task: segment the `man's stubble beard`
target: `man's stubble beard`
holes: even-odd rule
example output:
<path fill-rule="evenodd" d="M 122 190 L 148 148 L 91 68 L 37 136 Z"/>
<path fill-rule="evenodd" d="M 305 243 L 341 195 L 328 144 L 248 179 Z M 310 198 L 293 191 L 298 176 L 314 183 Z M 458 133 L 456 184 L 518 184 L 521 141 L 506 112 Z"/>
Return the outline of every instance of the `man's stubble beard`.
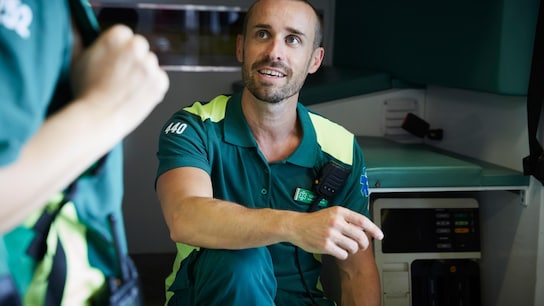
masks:
<path fill-rule="evenodd" d="M 287 73 L 287 77 L 288 81 L 286 85 L 279 88 L 274 87 L 274 85 L 264 83 L 260 84 L 250 75 L 251 71 L 258 73 L 256 69 L 250 69 L 244 61 L 242 64 L 242 76 L 244 85 L 253 96 L 262 101 L 273 104 L 278 103 L 291 97 L 298 93 L 302 87 L 305 79 L 298 80 L 295 78 L 289 79 L 289 75 L 293 76 L 290 69 L 284 69 Z M 274 67 L 279 67 L 286 68 L 281 64 L 269 63 L 269 66 Z M 253 64 L 253 68 L 267 62 L 266 60 Z"/>

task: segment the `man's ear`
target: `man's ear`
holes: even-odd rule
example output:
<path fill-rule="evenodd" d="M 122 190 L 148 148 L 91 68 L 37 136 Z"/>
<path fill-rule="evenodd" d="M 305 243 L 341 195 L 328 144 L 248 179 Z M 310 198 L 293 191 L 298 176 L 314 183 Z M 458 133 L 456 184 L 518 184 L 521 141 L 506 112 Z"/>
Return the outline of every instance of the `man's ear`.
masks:
<path fill-rule="evenodd" d="M 324 48 L 320 47 L 319 47 L 314 50 L 312 54 L 312 58 L 309 66 L 308 73 L 312 74 L 316 72 L 321 65 L 322 62 L 324 57 Z"/>
<path fill-rule="evenodd" d="M 236 45 L 236 55 L 238 62 L 242 63 L 243 61 L 243 50 L 244 40 L 244 36 L 239 34 L 238 36 L 237 34 Z"/>

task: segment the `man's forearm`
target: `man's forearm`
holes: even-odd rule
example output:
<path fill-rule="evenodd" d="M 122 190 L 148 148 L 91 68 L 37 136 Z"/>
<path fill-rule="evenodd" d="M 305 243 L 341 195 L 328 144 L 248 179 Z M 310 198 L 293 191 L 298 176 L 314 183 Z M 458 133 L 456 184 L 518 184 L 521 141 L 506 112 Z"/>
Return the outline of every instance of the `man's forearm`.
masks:
<path fill-rule="evenodd" d="M 221 249 L 241 249 L 264 246 L 287 240 L 284 234 L 287 230 L 284 225 L 286 220 L 294 212 L 269 209 L 251 209 L 235 203 L 209 198 L 193 197 L 185 200 L 186 204 L 179 205 L 177 212 L 166 215 L 167 223 L 171 233 L 171 240 L 201 247 Z"/>
<path fill-rule="evenodd" d="M 341 285 L 341 305 L 350 306 L 379 306 L 381 303 L 381 288 L 379 274 L 375 262 L 371 246 L 368 250 L 361 251 L 344 261 L 337 260 L 337 264 L 339 268 L 339 272 Z"/>

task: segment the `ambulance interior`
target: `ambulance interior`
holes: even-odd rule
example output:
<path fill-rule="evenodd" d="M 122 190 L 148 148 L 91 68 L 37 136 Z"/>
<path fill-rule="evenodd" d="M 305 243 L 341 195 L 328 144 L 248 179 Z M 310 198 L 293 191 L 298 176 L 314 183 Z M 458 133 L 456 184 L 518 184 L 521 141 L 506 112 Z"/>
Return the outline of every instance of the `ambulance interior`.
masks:
<path fill-rule="evenodd" d="M 538 0 L 356 1 L 317 0 L 311 2 L 320 10 L 326 28 L 324 45 L 327 54 L 324 66 L 307 80 L 300 97 L 302 103 L 342 124 L 357 136 L 365 155 L 371 192 L 370 207 L 374 221 L 385 230 L 386 240 L 374 243 L 375 253 L 382 284 L 382 305 L 483 305 L 487 306 L 544 305 L 544 262 L 542 184 L 533 177 L 524 174 L 522 161 L 529 153 L 527 118 L 527 98 L 539 4 Z M 228 47 L 233 28 L 251 0 L 165 1 L 91 1 L 97 12 L 107 7 L 129 7 L 140 12 L 136 31 L 142 31 L 162 18 L 183 15 L 185 20 L 179 26 L 193 42 L 187 40 L 179 57 L 164 53 L 162 65 L 167 66 L 172 86 L 165 100 L 125 142 L 125 211 L 129 250 L 139 264 L 144 281 L 157 278 L 159 283 L 143 290 L 150 295 L 163 294 L 162 280 L 170 270 L 175 248 L 169 237 L 154 190 L 157 140 L 162 124 L 174 111 L 195 101 L 206 101 L 219 94 L 228 94 L 239 89 L 240 71 L 228 53 L 216 45 L 219 35 Z M 174 43 L 165 37 L 154 37 L 157 48 L 167 48 Z M 199 54 L 206 45 L 218 52 Z M 404 126 L 409 115 L 412 132 Z M 162 33 L 172 30 L 163 24 Z M 161 271 L 159 277 L 147 271 Z"/>

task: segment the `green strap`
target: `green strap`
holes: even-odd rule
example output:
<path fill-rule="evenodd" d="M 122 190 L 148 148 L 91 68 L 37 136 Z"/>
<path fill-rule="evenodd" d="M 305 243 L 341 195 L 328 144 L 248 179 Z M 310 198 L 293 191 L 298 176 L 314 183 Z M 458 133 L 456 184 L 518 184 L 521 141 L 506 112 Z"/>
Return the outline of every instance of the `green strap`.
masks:
<path fill-rule="evenodd" d="M 48 284 L 46 292 L 45 301 L 45 306 L 54 306 L 61 305 L 62 300 L 67 276 L 66 271 L 66 256 L 61 241 L 57 237 L 57 246 L 55 254 L 53 257 L 53 261 L 51 271 L 48 278 Z"/>

